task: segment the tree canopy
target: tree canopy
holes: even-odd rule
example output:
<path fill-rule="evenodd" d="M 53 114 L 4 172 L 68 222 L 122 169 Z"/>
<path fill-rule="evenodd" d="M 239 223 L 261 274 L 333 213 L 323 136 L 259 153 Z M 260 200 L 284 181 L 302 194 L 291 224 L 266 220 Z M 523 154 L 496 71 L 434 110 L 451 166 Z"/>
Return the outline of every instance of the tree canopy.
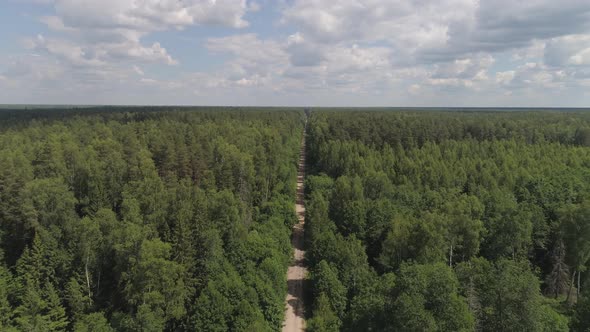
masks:
<path fill-rule="evenodd" d="M 290 229 L 296 219 L 293 208 L 295 198 L 297 162 L 304 117 L 302 110 L 237 110 L 116 108 L 112 109 L 61 110 L 2 112 L 0 131 L 0 244 L 3 253 L 0 265 L 0 329 L 35 331 L 168 331 L 189 330 L 212 331 L 270 331 L 280 329 L 287 287 L 285 273 L 291 258 Z"/>
<path fill-rule="evenodd" d="M 339 111 L 312 111 L 309 127 L 308 154 L 310 173 L 307 180 L 307 243 L 315 295 L 311 322 L 313 327 L 324 326 L 325 330 L 420 331 L 557 331 L 587 329 L 585 283 L 590 255 L 588 249 L 588 207 L 590 200 L 590 151 L 585 137 L 590 127 L 590 114 L 583 112 L 529 112 Z M 332 291 L 320 292 L 328 283 Z"/>
<path fill-rule="evenodd" d="M 308 331 L 587 331 L 590 327 L 590 144 L 590 114 L 585 112 L 535 112 L 349 111 L 283 109 L 98 107 L 89 109 L 0 111 L 0 331 L 280 331 L 287 293 L 286 270 L 292 258 L 291 227 L 297 222 L 294 207 L 301 136 L 307 119 L 307 154 L 305 246 L 309 277 L 309 299 L 306 310 Z"/>

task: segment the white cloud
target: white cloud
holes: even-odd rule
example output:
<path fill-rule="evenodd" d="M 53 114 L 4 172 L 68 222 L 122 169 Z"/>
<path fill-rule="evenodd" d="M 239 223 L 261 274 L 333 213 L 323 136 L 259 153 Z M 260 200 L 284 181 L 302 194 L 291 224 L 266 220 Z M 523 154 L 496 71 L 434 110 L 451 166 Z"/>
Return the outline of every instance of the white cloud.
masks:
<path fill-rule="evenodd" d="M 131 68 L 133 68 L 134 72 L 141 76 L 144 76 L 145 74 L 144 72 L 139 66 L 135 65 Z"/>
<path fill-rule="evenodd" d="M 243 18 L 249 6 L 245 0 L 186 0 L 182 1 L 174 0 L 104 0 L 100 1 L 90 0 L 55 0 L 56 13 L 62 18 L 66 25 L 84 29 L 129 29 L 143 31 L 163 30 L 173 28 L 180 28 L 192 25 L 206 25 L 210 24 L 221 25 L 236 28 L 242 28 L 249 25 Z"/>
<path fill-rule="evenodd" d="M 449 29 L 451 25 L 471 21 L 477 8 L 477 1 L 473 0 L 411 1 L 387 1 L 372 0 L 361 2 L 350 0 L 341 1 L 307 0 L 296 0 L 293 5 L 284 11 L 283 21 L 297 25 L 305 37 L 322 43 L 361 42 L 383 41 L 396 50 L 398 54 L 410 57 L 421 51 L 445 46 L 449 37 Z"/>
<path fill-rule="evenodd" d="M 553 89 L 582 84 L 580 66 L 588 66 L 590 59 L 590 39 L 581 36 L 590 36 L 590 2 L 582 0 L 569 0 L 561 2 L 538 0 L 524 2 L 480 0 L 433 0 L 415 1 L 403 0 L 387 1 L 369 0 L 361 2 L 354 0 L 331 1 L 325 0 L 295 0 L 283 10 L 282 23 L 295 25 L 296 32 L 289 37 L 287 52 L 293 66 L 313 66 L 315 70 L 288 68 L 287 73 L 302 80 L 309 78 L 304 73 L 314 73 L 327 85 L 334 84 L 333 89 L 341 87 L 343 82 L 367 89 L 391 86 L 404 82 L 408 92 L 424 91 L 426 86 L 439 90 L 439 95 L 460 89 L 504 94 L 506 89 Z M 513 66 L 497 73 L 492 70 L 496 56 L 507 57 L 514 62 Z M 523 61 L 535 62 L 534 68 L 522 63 Z M 568 70 L 563 66 L 577 66 L 577 70 Z M 346 75 L 341 75 L 337 68 L 345 68 Z M 506 67 L 506 59 L 499 66 Z"/>
<path fill-rule="evenodd" d="M 226 53 L 234 56 L 234 59 L 229 61 L 224 67 L 222 75 L 231 84 L 236 84 L 240 86 L 257 86 L 271 81 L 279 77 L 284 71 L 287 65 L 287 55 L 283 49 L 281 44 L 272 40 L 262 40 L 258 38 L 256 34 L 244 34 L 218 38 L 209 38 L 205 46 L 212 52 L 217 53 Z"/>
<path fill-rule="evenodd" d="M 169 65 L 174 65 L 178 64 L 178 61 L 168 54 L 167 50 L 161 46 L 159 42 L 155 42 L 150 47 L 146 47 L 138 43 L 131 43 L 109 44 L 103 46 L 103 50 L 105 50 L 107 55 L 113 58 L 124 58 L 137 59 L 150 62 L 162 62 Z"/>
<path fill-rule="evenodd" d="M 26 43 L 29 48 L 36 51 L 45 51 L 52 55 L 53 55 L 70 63 L 75 66 L 96 66 L 105 65 L 105 63 L 88 53 L 84 48 L 64 40 L 52 39 L 46 39 L 43 35 L 39 35 L 34 39 L 30 39 L 26 40 Z"/>
<path fill-rule="evenodd" d="M 562 70 L 550 67 L 542 63 L 532 62 L 528 62 L 519 66 L 513 70 L 496 73 L 496 82 L 508 89 L 514 91 L 521 89 L 525 89 L 541 91 L 553 91 L 564 88 L 573 82 L 573 78 L 568 75 Z"/>
<path fill-rule="evenodd" d="M 485 73 L 488 69 L 496 60 L 490 55 L 480 55 L 474 57 L 458 59 L 452 62 L 438 64 L 434 65 L 435 70 L 432 76 L 435 78 L 450 78 L 450 77 L 466 79 L 472 79 L 476 78 L 481 79 L 485 78 Z"/>
<path fill-rule="evenodd" d="M 137 42 L 131 41 L 116 43 L 110 43 L 88 44 L 80 45 L 64 39 L 58 39 L 46 38 L 39 34 L 35 39 L 27 39 L 26 42 L 27 47 L 38 52 L 44 51 L 74 66 L 103 66 L 110 62 L 119 62 L 116 60 L 133 60 L 149 62 L 161 62 L 170 65 L 174 65 L 178 63 L 159 43 L 155 43 L 148 47 L 144 46 Z"/>
<path fill-rule="evenodd" d="M 516 49 L 512 55 L 512 60 L 517 61 L 525 60 L 542 58 L 544 56 L 546 49 L 546 41 L 538 40 L 534 39 L 529 45 L 519 49 Z"/>
<path fill-rule="evenodd" d="M 388 70 L 390 67 L 389 59 L 391 51 L 390 49 L 382 47 L 359 47 L 356 43 L 350 47 L 337 47 L 328 49 L 326 53 L 326 65 L 331 72 L 336 73 L 344 73 L 381 70 Z"/>
<path fill-rule="evenodd" d="M 24 46 L 39 57 L 25 61 L 23 57 L 11 62 L 1 74 L 19 87 L 27 91 L 35 90 L 37 95 L 44 95 L 50 100 L 62 92 L 69 92 L 64 96 L 71 97 L 71 90 L 78 90 L 81 97 L 88 91 L 94 96 L 101 90 L 110 93 L 121 83 L 121 91 L 150 87 L 166 89 L 182 86 L 184 78 L 179 78 L 176 82 L 147 77 L 141 66 L 148 64 L 178 65 L 179 61 L 172 56 L 164 45 L 157 41 L 146 43 L 145 38 L 158 31 L 176 31 L 192 26 L 219 26 L 236 29 L 246 28 L 249 24 L 245 19 L 246 12 L 260 10 L 260 5 L 243 0 L 82 0 L 47 0 L 42 3 L 55 11 L 38 19 L 47 26 L 48 31 L 33 37 L 23 38 Z M 40 92 L 55 90 L 49 95 Z"/>
<path fill-rule="evenodd" d="M 555 66 L 575 66 L 590 65 L 590 34 L 579 34 L 577 35 L 572 35 L 551 39 L 547 44 L 545 55 L 545 59 L 548 64 Z"/>
<path fill-rule="evenodd" d="M 54 31 L 63 32 L 74 32 L 77 30 L 74 28 L 65 26 L 62 19 L 60 17 L 54 16 L 45 16 L 40 18 L 40 21 L 46 25 L 50 29 Z"/>
<path fill-rule="evenodd" d="M 116 64 L 122 61 L 160 62 L 169 65 L 179 64 L 158 41 L 145 46 L 140 40 L 154 31 L 180 29 L 195 25 L 216 25 L 234 28 L 243 28 L 249 26 L 243 17 L 250 8 L 246 0 L 124 0 L 54 0 L 52 3 L 56 14 L 39 18 L 52 32 L 61 35 L 59 37 L 28 39 L 29 48 L 44 50 L 49 54 L 57 57 L 63 61 L 70 61 L 74 66 Z"/>
<path fill-rule="evenodd" d="M 497 102 L 504 100 L 520 102 L 519 98 L 534 98 L 539 101 L 557 91 L 582 91 L 590 82 L 590 3 L 586 0 L 534 0 L 523 2 L 504 0 L 363 0 L 292 0 L 286 1 L 258 0 L 52 0 L 44 3 L 55 11 L 39 18 L 50 30 L 37 37 L 25 40 L 26 47 L 42 57 L 29 61 L 15 61 L 0 73 L 7 80 L 26 87 L 25 80 L 37 80 L 34 88 L 89 91 L 102 90 L 107 96 L 120 87 L 122 99 L 125 92 L 165 97 L 173 89 L 189 100 L 217 100 L 225 103 L 262 98 L 266 101 L 302 102 L 309 99 L 309 103 L 394 104 Z M 187 33 L 177 31 L 199 26 L 205 38 L 204 53 L 195 57 L 174 53 L 187 51 L 164 39 L 170 36 L 185 38 Z M 183 71 L 183 67 L 206 57 L 225 59 L 223 64 L 199 64 L 200 72 Z M 280 21 L 280 29 L 265 32 L 263 37 L 252 32 Z M 223 26 L 208 39 L 205 26 Z M 250 30 L 250 19 L 269 19 Z M 248 13 L 261 11 L 261 6 L 276 6 L 252 17 Z M 162 66 L 151 72 L 158 65 L 180 65 L 175 68 Z M 268 18 L 268 13 L 279 13 L 279 17 Z M 200 32 L 194 40 L 202 40 Z"/>
<path fill-rule="evenodd" d="M 511 71 L 497 72 L 496 75 L 496 82 L 500 84 L 507 84 L 511 83 L 515 76 L 515 71 L 513 70 L 509 70 Z"/>
<path fill-rule="evenodd" d="M 321 61 L 325 60 L 321 45 L 307 42 L 301 33 L 296 33 L 289 36 L 287 40 L 286 50 L 289 54 L 290 63 L 296 66 L 313 66 L 318 65 Z"/>
<path fill-rule="evenodd" d="M 305 38 L 323 43 L 337 43 L 382 42 L 387 43 L 400 56 L 405 56 L 408 62 L 428 63 L 455 59 L 472 53 L 487 52 L 499 52 L 509 49 L 517 49 L 529 46 L 533 41 L 562 36 L 581 31 L 587 31 L 590 27 L 590 3 L 585 0 L 570 0 L 559 2 L 544 0 L 517 2 L 506 0 L 433 0 L 415 1 L 403 0 L 389 1 L 369 0 L 361 2 L 354 0 L 333 1 L 325 0 L 296 0 L 283 12 L 283 22 L 296 25 Z"/>

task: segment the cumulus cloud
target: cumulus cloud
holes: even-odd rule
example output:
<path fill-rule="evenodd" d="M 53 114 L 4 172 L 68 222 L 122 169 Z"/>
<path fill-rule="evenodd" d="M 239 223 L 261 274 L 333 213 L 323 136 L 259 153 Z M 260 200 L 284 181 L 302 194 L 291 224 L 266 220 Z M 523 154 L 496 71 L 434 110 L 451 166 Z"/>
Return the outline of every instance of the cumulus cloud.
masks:
<path fill-rule="evenodd" d="M 546 46 L 545 59 L 547 64 L 554 66 L 586 66 L 590 65 L 590 34 L 585 35 L 572 35 L 556 38 L 549 40 Z"/>
<path fill-rule="evenodd" d="M 46 25 L 55 36 L 30 38 L 25 41 L 28 47 L 37 51 L 42 51 L 74 66 L 98 66 L 126 61 L 157 62 L 169 65 L 175 65 L 179 62 L 158 42 L 145 45 L 141 40 L 154 31 L 177 30 L 192 26 L 215 25 L 239 29 L 247 27 L 248 23 L 244 18 L 247 11 L 257 6 L 249 6 L 246 0 L 182 0 L 105 0 L 101 1 L 89 0 L 54 0 L 47 3 L 52 5 L 56 14 L 40 17 L 40 21 Z"/>
<path fill-rule="evenodd" d="M 510 71 L 497 72 L 495 76 L 496 78 L 496 82 L 500 84 L 506 85 L 511 83 L 515 76 L 515 71 L 513 70 L 508 70 Z"/>
<path fill-rule="evenodd" d="M 36 38 L 25 40 L 25 44 L 31 49 L 35 51 L 43 51 L 74 66 L 102 66 L 107 64 L 108 62 L 122 59 L 135 60 L 150 62 L 161 62 L 170 65 L 178 64 L 158 42 L 154 43 L 150 46 L 144 46 L 137 42 L 132 41 L 113 43 L 85 44 L 77 44 L 64 39 L 58 39 L 46 38 L 42 35 L 38 35 Z"/>
<path fill-rule="evenodd" d="M 139 66 L 135 65 L 132 67 L 134 72 L 139 75 L 142 76 L 146 75 L 145 74 L 144 72 Z"/>
<path fill-rule="evenodd" d="M 519 1 L 500 0 L 493 1 L 481 1 L 477 15 L 477 24 L 472 37 L 476 47 L 481 49 L 497 51 L 505 49 L 528 45 L 531 40 L 552 38 L 587 31 L 590 27 L 590 2 L 583 0 L 567 0 L 558 2 L 545 0 Z M 458 37 L 463 35 L 457 31 Z"/>
<path fill-rule="evenodd" d="M 289 54 L 289 58 L 291 63 L 295 66 L 302 66 L 302 67 L 319 65 L 325 59 L 324 55 L 321 50 L 321 46 L 307 42 L 301 33 L 296 33 L 288 37 L 287 41 L 286 50 Z"/>
<path fill-rule="evenodd" d="M 329 103 L 364 103 L 404 103 L 475 101 L 498 101 L 500 96 L 510 96 L 511 101 L 521 102 L 518 97 L 540 100 L 551 92 L 570 90 L 578 97 L 590 84 L 590 3 L 586 0 L 536 0 L 516 2 L 508 0 L 339 0 L 248 1 L 244 0 L 43 0 L 44 6 L 53 10 L 38 18 L 49 30 L 24 41 L 29 52 L 42 55 L 28 66 L 14 62 L 0 73 L 7 80 L 15 82 L 36 76 L 47 88 L 52 78 L 62 76 L 65 85 L 88 87 L 114 81 L 129 90 L 146 91 L 155 96 L 176 88 L 188 97 L 217 98 L 224 103 L 245 98 L 263 97 L 273 101 L 297 102 L 309 98 L 312 102 Z M 184 50 L 163 38 L 176 34 L 186 39 L 188 27 L 201 29 L 191 47 L 203 46 L 198 58 L 215 59 L 211 67 L 200 65 L 200 72 L 183 71 L 184 62 L 200 61 L 179 53 Z M 260 27 L 279 23 L 280 29 L 260 32 Z M 269 21 L 262 24 L 250 24 L 253 18 Z M 207 34 L 214 25 L 215 36 Z"/>
<path fill-rule="evenodd" d="M 209 51 L 216 53 L 223 53 L 232 55 L 235 57 L 225 65 L 223 71 L 223 76 L 227 79 L 227 83 L 236 84 L 239 86 L 257 86 L 269 83 L 279 77 L 285 69 L 287 62 L 287 57 L 281 44 L 273 40 L 260 40 L 256 34 L 250 33 L 219 38 L 212 38 L 208 39 L 206 46 Z"/>
<path fill-rule="evenodd" d="M 458 59 L 452 62 L 437 64 L 434 67 L 434 72 L 432 75 L 433 78 L 460 78 L 465 79 L 478 78 L 484 78 L 486 70 L 494 63 L 495 59 L 490 55 L 482 55 L 477 57 Z"/>
<path fill-rule="evenodd" d="M 29 48 L 36 51 L 44 51 L 66 61 L 75 66 L 99 66 L 105 64 L 82 47 L 64 40 L 52 39 L 46 39 L 43 35 L 39 35 L 35 38 L 26 40 L 26 43 Z"/>
<path fill-rule="evenodd" d="M 30 52 L 40 56 L 27 66 L 21 60 L 11 62 L 3 75 L 25 86 L 45 89 L 51 86 L 48 82 L 49 77 L 62 75 L 59 86 L 65 90 L 78 87 L 93 86 L 97 89 L 105 82 L 126 82 L 131 84 L 130 77 L 135 76 L 146 76 L 141 66 L 149 64 L 178 65 L 179 62 L 160 41 L 145 42 L 155 31 L 177 31 L 193 26 L 200 28 L 215 26 L 233 29 L 242 29 L 250 26 L 245 18 L 246 12 L 259 10 L 260 6 L 255 3 L 244 0 L 84 0 L 33 0 L 53 11 L 38 18 L 49 30 L 32 37 L 22 37 L 23 44 Z M 154 80 L 153 85 L 161 84 L 161 80 Z M 35 81 L 36 84 L 26 84 L 26 80 Z M 166 86 L 174 85 L 167 81 Z M 150 78 L 144 78 L 143 84 Z"/>
<path fill-rule="evenodd" d="M 363 42 L 383 42 L 396 51 L 399 56 L 405 56 L 407 61 L 426 63 L 453 60 L 471 53 L 489 52 L 494 53 L 512 49 L 527 47 L 535 40 L 553 38 L 574 33 L 587 32 L 590 27 L 590 2 L 583 0 L 570 0 L 557 2 L 546 0 L 518 2 L 507 0 L 494 1 L 488 0 L 464 0 L 386 1 L 370 0 L 361 2 L 354 0 L 333 1 L 323 0 L 297 0 L 283 12 L 283 22 L 296 25 L 305 39 L 315 40 L 322 43 Z"/>
<path fill-rule="evenodd" d="M 513 70 L 505 71 L 496 73 L 495 77 L 495 81 L 503 86 L 509 91 L 513 92 L 522 89 L 537 90 L 541 91 L 561 89 L 572 83 L 572 77 L 568 76 L 564 70 L 552 68 L 542 63 L 532 62 L 528 62 L 519 66 Z"/>
<path fill-rule="evenodd" d="M 100 1 L 90 0 L 55 0 L 55 7 L 57 15 L 62 19 L 65 25 L 85 29 L 129 29 L 143 31 L 150 31 L 184 27 L 192 25 L 206 25 L 210 24 L 226 26 L 236 28 L 243 28 L 249 25 L 243 18 L 248 8 L 247 2 L 243 0 L 186 0 L 182 1 L 174 0 L 104 0 Z"/>
<path fill-rule="evenodd" d="M 261 38 L 255 34 L 250 33 L 209 39 L 205 45 L 210 52 L 234 56 L 220 70 L 207 76 L 199 75 L 199 79 L 209 82 L 207 87 L 213 86 L 219 88 L 238 87 L 242 88 L 251 87 L 264 88 L 272 91 L 293 92 L 307 92 L 317 89 L 331 89 L 360 92 L 385 87 L 380 83 L 385 83 L 390 75 L 389 49 L 381 47 L 362 48 L 357 45 L 316 49 L 309 52 L 311 59 L 305 59 L 305 49 L 298 48 L 306 42 L 295 34 L 282 41 Z"/>
<path fill-rule="evenodd" d="M 424 50 L 441 48 L 445 46 L 450 38 L 449 29 L 458 24 L 468 24 L 474 20 L 477 4 L 475 0 L 408 1 L 385 1 L 372 0 L 361 2 L 349 0 L 335 2 L 322 0 L 296 0 L 293 5 L 283 12 L 283 21 L 298 26 L 305 37 L 322 43 L 363 42 L 384 42 L 399 54 L 408 57 L 412 57 Z"/>
<path fill-rule="evenodd" d="M 405 0 L 387 1 L 369 0 L 360 2 L 355 0 L 330 1 L 326 0 L 295 0 L 283 10 L 282 23 L 296 27 L 296 33 L 290 36 L 287 51 L 293 66 L 314 66 L 325 69 L 343 67 L 349 69 L 348 77 L 363 83 L 363 75 L 370 75 L 377 81 L 397 82 L 401 80 L 405 82 L 407 91 L 415 93 L 425 86 L 438 87 L 460 87 L 470 90 L 484 90 L 490 93 L 504 93 L 507 89 L 538 88 L 561 88 L 583 83 L 581 77 L 590 63 L 590 2 L 583 0 L 569 0 L 558 2 L 547 0 L 536 0 L 523 2 L 480 0 L 435 0 L 413 1 Z M 498 57 L 503 58 L 502 67 L 510 60 L 512 69 L 494 72 L 492 68 Z M 332 70 L 332 77 L 338 77 L 338 70 Z M 403 75 L 412 72 L 411 76 Z"/>

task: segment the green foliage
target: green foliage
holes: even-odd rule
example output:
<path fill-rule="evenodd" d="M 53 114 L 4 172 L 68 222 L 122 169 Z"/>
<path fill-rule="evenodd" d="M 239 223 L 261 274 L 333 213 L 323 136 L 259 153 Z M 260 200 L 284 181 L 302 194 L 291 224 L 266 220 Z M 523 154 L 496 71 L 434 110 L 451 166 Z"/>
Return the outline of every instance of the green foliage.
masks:
<path fill-rule="evenodd" d="M 554 328 L 562 329 L 567 320 L 548 305 L 544 305 L 540 291 L 538 278 L 531 272 L 528 263 L 524 261 L 515 261 L 504 259 L 491 263 L 483 259 L 476 259 L 469 262 L 463 263 L 458 268 L 458 273 L 464 285 L 474 285 L 471 294 L 466 288 L 464 292 L 472 296 L 471 303 L 478 303 L 477 318 L 484 331 L 511 330 L 550 330 Z"/>
<path fill-rule="evenodd" d="M 326 294 L 322 293 L 317 297 L 315 308 L 314 306 L 314 317 L 308 321 L 307 326 L 307 331 L 314 332 L 334 332 L 339 331 L 340 325 L 341 327 L 341 322 L 337 315 L 333 311 L 332 307 L 328 298 Z"/>
<path fill-rule="evenodd" d="M 359 289 L 358 293 L 353 296 L 350 300 L 350 305 L 347 313 L 343 330 L 348 331 L 368 330 L 375 331 L 386 329 L 391 319 L 391 314 L 390 309 L 395 287 L 396 278 L 393 273 L 387 273 L 380 276 L 375 276 L 368 282 Z"/>
<path fill-rule="evenodd" d="M 582 295 L 577 304 L 575 309 L 575 313 L 573 318 L 571 322 L 571 326 L 573 331 L 583 331 L 585 332 L 590 330 L 590 289 L 586 287 L 586 290 L 582 292 Z"/>
<path fill-rule="evenodd" d="M 469 331 L 474 329 L 474 319 L 467 306 L 465 299 L 458 295 L 458 281 L 451 269 L 443 264 L 425 265 L 404 265 L 400 267 L 399 275 L 394 292 L 394 299 L 390 300 L 392 314 L 386 322 L 389 330 L 413 331 L 420 330 L 455 331 Z"/>
<path fill-rule="evenodd" d="M 130 263 L 131 267 L 128 282 L 125 286 L 123 292 L 128 302 L 133 306 L 137 306 L 138 319 L 155 320 L 151 316 L 159 317 L 162 321 L 155 326 L 159 326 L 169 319 L 178 319 L 185 315 L 184 302 L 187 296 L 182 277 L 184 271 L 182 265 L 170 260 L 171 245 L 156 239 L 143 241 L 136 257 L 130 257 Z"/>
<path fill-rule="evenodd" d="M 0 262 L 0 329 L 35 331 L 148 331 L 209 330 L 264 331 L 277 330 L 281 327 L 286 291 L 285 273 L 291 257 L 290 228 L 296 219 L 293 209 L 296 187 L 297 163 L 303 126 L 301 111 L 189 110 L 121 108 L 117 109 L 26 112 L 10 114 L 3 112 L 0 133 L 0 251 L 7 254 Z"/>
<path fill-rule="evenodd" d="M 564 315 L 559 313 L 554 307 L 559 307 L 559 303 L 552 303 L 552 305 L 548 304 L 543 304 L 541 307 L 541 324 L 542 330 L 547 332 L 554 331 L 566 332 L 570 330 L 568 324 L 569 326 L 569 319 Z"/>
<path fill-rule="evenodd" d="M 446 253 L 446 244 L 442 230 L 445 222 L 439 215 L 428 214 L 419 219 L 399 217 L 394 219 L 386 238 L 383 243 L 382 248 L 382 252 L 379 258 L 380 263 L 386 271 L 394 271 L 399 267 L 401 263 L 407 260 L 411 260 L 423 263 L 433 263 L 443 261 Z"/>
<path fill-rule="evenodd" d="M 74 325 L 74 332 L 114 332 L 114 329 L 110 325 L 107 320 L 102 313 L 98 312 L 99 313 L 92 313 L 84 316 L 79 319 Z"/>
<path fill-rule="evenodd" d="M 321 110 L 312 113 L 308 126 L 308 162 L 306 232 L 307 256 L 312 272 L 312 285 L 332 284 L 333 274 L 346 290 L 345 300 L 327 291 L 316 292 L 316 310 L 339 318 L 338 330 L 465 330 L 502 331 L 565 330 L 573 304 L 587 286 L 585 280 L 590 253 L 588 249 L 587 204 L 590 194 L 590 152 L 587 141 L 590 124 L 588 113 L 576 112 L 380 112 Z M 333 304 L 346 302 L 344 314 Z M 428 302 L 444 298 L 445 307 Z M 546 302 L 540 291 L 557 300 Z M 311 322 L 323 322 L 315 311 Z M 324 297 L 323 308 L 317 306 L 318 296 Z M 390 284 L 383 281 L 386 276 L 395 281 Z"/>
<path fill-rule="evenodd" d="M 20 300 L 21 305 L 16 308 L 14 312 L 15 316 L 15 321 L 18 328 L 22 330 L 33 331 L 65 331 L 68 324 L 65 310 L 61 304 L 59 297 L 54 287 L 48 282 L 42 290 L 37 290 L 30 284 L 24 291 L 23 296 Z"/>
<path fill-rule="evenodd" d="M 314 281 L 313 290 L 314 298 L 319 298 L 321 294 L 325 295 L 331 306 L 331 312 L 335 313 L 341 320 L 344 316 L 347 302 L 346 296 L 347 290 L 338 279 L 338 274 L 326 261 L 322 260 L 316 267 L 312 274 L 313 274 L 312 279 Z"/>
<path fill-rule="evenodd" d="M 0 265 L 0 329 L 9 329 L 11 326 L 11 321 L 12 309 L 9 300 L 9 296 L 12 292 L 12 277 L 9 271 L 2 265 Z"/>
<path fill-rule="evenodd" d="M 305 181 L 305 190 L 308 199 L 311 193 L 319 193 L 327 199 L 331 194 L 332 190 L 334 186 L 334 180 L 330 177 L 325 174 L 321 174 L 319 175 L 312 175 L 306 176 Z"/>
<path fill-rule="evenodd" d="M 566 248 L 566 257 L 570 266 L 580 271 L 584 271 L 590 259 L 590 200 L 586 200 L 580 204 L 570 205 L 565 206 L 559 211 L 560 231 L 564 240 Z"/>
<path fill-rule="evenodd" d="M 510 256 L 515 257 L 524 255 L 529 251 L 532 240 L 532 230 L 531 215 L 525 210 L 519 207 L 514 197 L 510 194 L 497 190 L 489 191 L 489 195 L 486 200 L 486 210 L 484 215 L 485 225 L 487 232 L 483 250 L 485 257 L 496 258 L 502 256 Z"/>
<path fill-rule="evenodd" d="M 25 111 L 0 113 L 0 253 L 0 329 L 38 331 L 183 331 L 275 331 L 281 328 L 286 290 L 285 271 L 291 259 L 290 230 L 296 219 L 293 208 L 304 112 L 279 110 L 132 108 L 80 110 Z M 584 112 L 335 112 L 313 111 L 308 122 L 306 198 L 306 259 L 311 271 L 312 298 L 308 329 L 312 331 L 404 330 L 563 331 L 569 323 L 574 330 L 588 330 L 588 263 L 590 259 L 590 152 L 589 146 L 590 117 Z"/>

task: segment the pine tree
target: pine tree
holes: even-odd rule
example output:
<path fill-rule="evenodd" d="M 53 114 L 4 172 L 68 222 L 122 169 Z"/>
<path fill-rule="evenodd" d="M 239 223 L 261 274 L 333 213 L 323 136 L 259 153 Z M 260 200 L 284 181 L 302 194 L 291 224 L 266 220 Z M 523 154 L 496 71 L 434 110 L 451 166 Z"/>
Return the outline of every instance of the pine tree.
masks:
<path fill-rule="evenodd" d="M 48 331 L 66 331 L 69 323 L 66 314 L 64 307 L 62 305 L 61 300 L 55 289 L 51 283 L 47 283 L 44 290 L 46 302 L 47 307 L 44 314 L 48 323 Z"/>
<path fill-rule="evenodd" d="M 4 266 L 1 262 L 2 260 L 2 255 L 0 250 L 0 330 L 7 330 L 12 326 L 11 317 L 13 313 L 13 309 L 9 301 L 9 295 L 13 292 L 12 277 L 9 271 Z"/>
<path fill-rule="evenodd" d="M 566 294 L 568 292 L 569 280 L 569 267 L 565 261 L 566 255 L 564 242 L 560 238 L 555 245 L 551 253 L 551 262 L 553 266 L 550 274 L 546 278 L 546 293 L 555 297 L 556 298 L 560 295 Z"/>

